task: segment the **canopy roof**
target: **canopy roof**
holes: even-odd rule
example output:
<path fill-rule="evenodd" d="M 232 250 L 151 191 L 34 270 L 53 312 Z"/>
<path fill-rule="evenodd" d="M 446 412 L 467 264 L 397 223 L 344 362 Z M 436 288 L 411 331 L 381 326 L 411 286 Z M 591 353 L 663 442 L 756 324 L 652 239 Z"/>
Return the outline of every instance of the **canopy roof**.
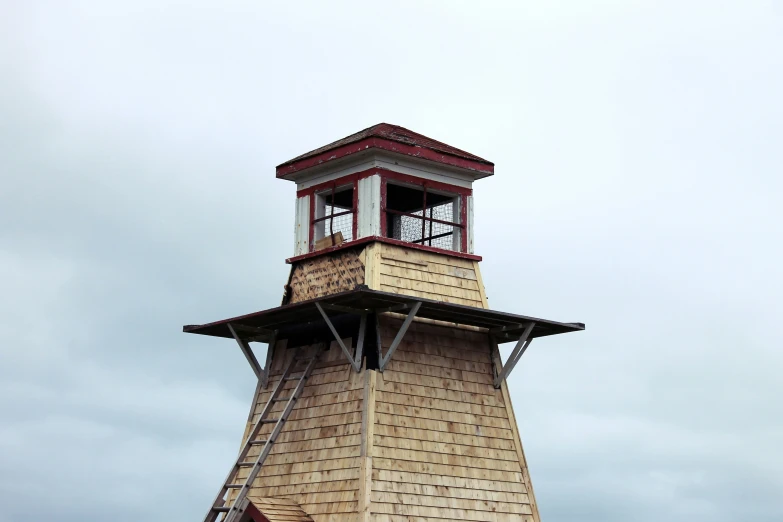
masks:
<path fill-rule="evenodd" d="M 327 304 L 329 310 L 347 315 L 361 311 L 388 312 L 402 311 L 418 302 L 422 303 L 415 317 L 489 329 L 500 340 L 517 340 L 531 322 L 535 323 L 529 338 L 533 338 L 584 330 L 586 325 L 579 323 L 564 323 L 509 313 L 449 303 L 422 298 L 371 290 L 361 284 L 355 289 L 293 304 L 286 305 L 245 315 L 200 325 L 187 325 L 183 327 L 183 332 L 228 338 L 233 338 L 228 326 L 238 327 L 248 332 L 256 332 L 259 340 L 277 330 L 277 338 L 282 339 L 304 329 L 323 326 L 324 321 L 314 303 Z"/>

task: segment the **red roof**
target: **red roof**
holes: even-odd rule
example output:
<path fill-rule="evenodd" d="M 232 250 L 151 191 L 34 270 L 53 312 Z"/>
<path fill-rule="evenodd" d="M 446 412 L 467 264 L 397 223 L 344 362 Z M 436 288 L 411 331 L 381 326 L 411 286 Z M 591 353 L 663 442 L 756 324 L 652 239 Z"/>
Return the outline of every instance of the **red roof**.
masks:
<path fill-rule="evenodd" d="M 377 148 L 469 170 L 475 171 L 481 177 L 494 174 L 494 164 L 490 161 L 396 125 L 381 123 L 296 157 L 277 166 L 277 177 L 284 178 L 309 168 L 371 148 Z"/>

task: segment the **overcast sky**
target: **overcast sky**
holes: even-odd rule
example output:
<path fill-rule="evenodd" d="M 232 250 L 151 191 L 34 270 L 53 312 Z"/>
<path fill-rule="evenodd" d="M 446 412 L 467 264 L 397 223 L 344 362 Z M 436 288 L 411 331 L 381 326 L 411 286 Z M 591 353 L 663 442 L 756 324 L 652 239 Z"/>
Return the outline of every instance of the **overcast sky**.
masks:
<path fill-rule="evenodd" d="M 233 342 L 182 334 L 180 328 L 278 305 L 293 249 L 294 184 L 274 179 L 275 164 L 381 121 L 401 125 L 496 162 L 496 175 L 475 185 L 476 244 L 491 308 L 557 320 L 586 322 L 587 331 L 534 342 L 509 380 L 543 522 L 673 522 L 780 521 L 783 517 L 783 435 L 781 318 L 783 193 L 783 3 L 776 1 L 638 1 L 317 3 L 313 2 L 0 1 L 0 521 L 192 521 L 202 516 L 236 454 L 254 387 L 254 376 Z"/>

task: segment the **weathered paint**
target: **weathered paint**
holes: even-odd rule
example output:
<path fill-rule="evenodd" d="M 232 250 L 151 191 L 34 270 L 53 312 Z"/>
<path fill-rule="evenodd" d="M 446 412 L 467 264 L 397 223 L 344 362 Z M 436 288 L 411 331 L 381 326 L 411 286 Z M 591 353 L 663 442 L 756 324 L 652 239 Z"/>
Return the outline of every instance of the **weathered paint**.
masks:
<path fill-rule="evenodd" d="M 357 219 L 358 225 L 357 229 L 358 233 L 354 237 L 357 239 L 369 236 L 381 236 L 381 231 L 380 212 L 381 206 L 380 198 L 381 190 L 381 177 L 377 174 L 358 180 L 358 210 Z"/>
<path fill-rule="evenodd" d="M 473 202 L 473 197 L 468 195 L 467 200 L 467 252 L 473 255 L 474 251 L 474 234 L 473 229 L 474 225 Z"/>
<path fill-rule="evenodd" d="M 398 126 L 383 123 L 371 127 L 299 156 L 279 165 L 276 170 L 278 178 L 288 178 L 293 174 L 373 148 L 427 160 L 474 172 L 478 178 L 494 174 L 494 163 L 459 149 Z"/>
<path fill-rule="evenodd" d="M 308 253 L 310 249 L 310 196 L 307 195 L 297 198 L 296 203 L 295 228 L 295 255 L 299 256 Z"/>

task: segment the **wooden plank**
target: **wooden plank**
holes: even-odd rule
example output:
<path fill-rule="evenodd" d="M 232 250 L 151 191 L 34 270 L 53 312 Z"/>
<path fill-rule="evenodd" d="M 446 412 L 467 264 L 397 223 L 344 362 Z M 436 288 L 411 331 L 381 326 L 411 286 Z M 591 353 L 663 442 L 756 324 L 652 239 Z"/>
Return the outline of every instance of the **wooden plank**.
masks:
<path fill-rule="evenodd" d="M 479 457 L 498 460 L 510 461 L 518 464 L 518 458 L 516 452 L 512 450 L 505 450 L 467 445 L 452 444 L 448 444 L 441 441 L 437 442 L 377 435 L 377 433 L 374 438 L 374 445 L 389 448 L 397 448 L 460 456 Z"/>
<path fill-rule="evenodd" d="M 402 271 L 416 272 L 420 274 L 431 274 L 436 277 L 446 277 L 460 279 L 468 281 L 477 281 L 476 275 L 471 267 L 458 267 L 450 264 L 432 263 L 428 263 L 427 268 L 402 263 L 387 259 L 380 258 L 379 271 L 398 274 Z"/>
<path fill-rule="evenodd" d="M 454 304 L 458 304 L 477 307 L 482 307 L 481 302 L 477 300 L 461 298 L 450 296 L 446 296 L 429 292 L 401 288 L 397 286 L 381 284 L 379 289 L 384 292 L 400 294 L 443 302 Z"/>
<path fill-rule="evenodd" d="M 290 420 L 299 420 L 307 418 L 313 418 L 328 415 L 360 411 L 362 402 L 361 400 L 355 400 L 351 401 L 310 407 L 306 407 L 299 409 L 294 409 L 288 418 Z M 283 409 L 276 405 L 269 414 L 269 418 L 276 418 Z M 254 421 L 257 420 L 258 416 L 254 416 Z M 286 403 L 281 401 L 281 403 L 285 407 Z"/>
<path fill-rule="evenodd" d="M 487 363 L 488 359 L 487 355 L 476 350 L 464 349 L 457 347 L 417 342 L 413 340 L 404 339 L 398 348 L 399 350 L 413 354 L 430 355 L 445 358 L 449 358 L 470 363 Z"/>
<path fill-rule="evenodd" d="M 355 423 L 360 425 L 361 421 L 361 412 L 352 412 L 354 413 L 339 414 L 299 420 L 290 420 L 286 422 L 283 428 L 283 432 L 320 428 L 328 426 L 337 426 Z M 266 424 L 262 429 L 261 434 L 270 433 L 274 425 L 272 424 Z"/>
<path fill-rule="evenodd" d="M 508 413 L 508 417 L 511 427 L 514 441 L 522 470 L 523 480 L 527 489 L 534 522 L 540 522 L 540 518 L 527 464 L 522 445 L 521 438 L 519 434 L 516 421 L 505 379 L 501 383 L 501 390 Z M 500 372 L 502 364 L 498 347 L 496 343 L 492 340 L 490 347 L 493 358 L 497 371 Z"/>
<path fill-rule="evenodd" d="M 465 446 L 485 447 L 495 449 L 514 450 L 514 445 L 513 440 L 509 438 L 508 439 L 485 436 L 469 435 L 458 433 L 448 433 L 424 429 L 413 428 L 380 424 L 376 424 L 375 429 L 375 434 L 380 435 L 401 438 L 407 438 L 417 440 L 432 442 L 440 442 L 444 444 L 457 444 Z"/>
<path fill-rule="evenodd" d="M 385 372 L 384 377 L 384 381 L 391 382 L 396 382 L 408 385 L 416 385 L 485 395 L 494 395 L 496 391 L 492 385 L 467 382 L 457 380 L 405 373 L 400 371 L 393 372 Z"/>
<path fill-rule="evenodd" d="M 357 456 L 353 458 L 342 458 L 312 462 L 295 463 L 278 465 L 264 465 L 261 469 L 259 476 L 264 477 L 279 475 L 286 475 L 300 473 L 310 473 L 344 469 L 349 468 L 359 468 L 359 460 Z"/>
<path fill-rule="evenodd" d="M 315 375 L 340 371 L 344 370 L 349 364 L 342 356 L 339 360 L 321 360 L 317 362 L 315 367 L 311 373 L 311 375 Z M 283 372 L 281 367 L 273 372 L 270 372 L 270 378 L 275 377 L 279 379 Z M 291 372 L 289 376 L 296 376 L 302 374 L 301 370 L 296 372 Z M 343 341 L 347 344 L 351 342 L 351 338 L 347 338 Z"/>
<path fill-rule="evenodd" d="M 514 472 L 521 472 L 521 468 L 518 461 L 498 460 L 480 457 L 472 457 L 461 455 L 456 455 L 398 448 L 392 448 L 377 446 L 374 453 L 376 457 L 427 464 L 440 464 L 452 466 L 491 470 L 496 470 Z"/>
<path fill-rule="evenodd" d="M 278 438 L 278 442 L 273 445 L 272 454 L 291 453 L 310 451 L 334 448 L 353 447 L 359 447 L 361 440 L 361 435 L 348 435 L 350 436 L 317 438 L 306 440 L 287 442 L 279 442 L 281 438 Z"/>
<path fill-rule="evenodd" d="M 309 495 L 339 491 L 349 491 L 358 494 L 359 488 L 359 479 L 354 480 L 319 481 L 285 485 L 253 487 L 252 491 L 260 496 L 281 497 L 303 498 L 307 499 Z M 306 501 L 309 502 L 315 502 L 314 498 Z"/>
<path fill-rule="evenodd" d="M 522 474 L 518 472 L 513 472 L 489 469 L 463 467 L 459 467 L 448 465 L 397 460 L 385 458 L 376 457 L 372 460 L 374 468 L 395 471 L 400 471 L 416 473 L 423 473 L 435 475 L 471 478 L 509 482 L 518 482 L 522 480 Z M 323 461 L 317 464 L 329 463 L 334 461 Z"/>
<path fill-rule="evenodd" d="M 464 286 L 459 286 L 447 285 L 440 281 L 431 282 L 421 281 L 420 278 L 393 276 L 385 273 L 381 273 L 380 281 L 382 285 L 394 287 L 407 290 L 413 290 L 426 293 L 470 300 L 473 301 L 480 301 L 481 296 L 477 288 L 472 288 Z"/>
<path fill-rule="evenodd" d="M 400 504 L 397 503 L 393 504 L 374 502 L 374 509 L 376 513 L 382 513 L 407 516 L 439 518 L 455 521 L 455 520 L 477 522 L 517 522 L 524 519 L 524 514 L 496 513 L 466 509 L 440 508 Z M 522 508 L 529 507 L 527 504 L 521 504 Z"/>
<path fill-rule="evenodd" d="M 479 361 L 489 363 L 490 359 L 486 349 L 487 339 L 487 334 L 478 334 L 484 337 L 468 339 L 457 337 L 456 331 L 466 331 L 453 327 L 454 333 L 449 335 L 425 331 L 420 327 L 425 326 L 435 326 L 417 321 L 413 324 L 417 327 L 411 331 L 410 336 L 406 335 L 405 344 L 418 346 L 422 348 L 431 346 L 447 348 L 456 353 L 444 355 L 448 357 L 462 358 L 459 352 L 465 351 L 474 352 L 481 355 Z M 381 326 L 382 337 L 392 337 L 399 328 L 399 322 L 396 318 L 384 317 Z"/>
<path fill-rule="evenodd" d="M 469 361 L 453 357 L 448 357 L 433 355 L 428 355 L 415 351 L 406 350 L 401 346 L 395 356 L 394 360 L 418 364 L 426 364 L 443 368 L 451 368 L 466 371 L 484 374 L 492 374 L 492 367 L 487 356 L 487 362 Z"/>
<path fill-rule="evenodd" d="M 451 368 L 445 368 L 424 363 L 409 363 L 396 358 L 391 360 L 387 368 L 392 371 L 398 371 L 411 374 L 424 375 L 434 377 L 460 380 L 473 383 L 480 384 L 492 385 L 494 381 L 492 374 L 488 372 L 484 374 Z"/>
<path fill-rule="evenodd" d="M 323 514 L 332 515 L 340 513 L 357 513 L 357 502 L 328 502 L 330 503 L 308 504 L 303 504 L 303 508 L 311 517 L 315 517 L 316 515 Z"/>
<path fill-rule="evenodd" d="M 358 510 L 362 521 L 368 521 L 371 513 L 371 506 L 372 462 L 374 451 L 374 447 L 375 403 L 377 373 L 373 370 L 365 370 L 365 388 L 362 427 L 361 463 L 360 476 Z"/>
<path fill-rule="evenodd" d="M 424 283 L 433 283 L 453 287 L 466 289 L 479 292 L 479 288 L 478 283 L 475 277 L 469 278 L 450 275 L 443 273 L 437 273 L 424 270 L 419 270 L 407 268 L 403 268 L 399 266 L 385 264 L 381 264 L 381 273 L 387 277 L 396 278 L 403 278 L 418 281 Z"/>
<path fill-rule="evenodd" d="M 268 457 L 264 465 L 277 465 L 308 462 L 314 462 L 326 460 L 343 459 L 360 456 L 360 446 L 349 446 L 297 452 L 288 452 L 273 454 Z"/>
<path fill-rule="evenodd" d="M 504 407 L 497 407 L 481 405 L 458 401 L 416 396 L 406 394 L 389 392 L 382 391 L 377 391 L 376 401 L 380 402 L 403 405 L 415 407 L 454 412 L 467 413 L 485 416 L 496 417 L 507 419 L 506 411 Z"/>
<path fill-rule="evenodd" d="M 295 407 L 297 409 L 303 409 L 355 401 L 362 399 L 362 390 L 349 390 L 343 392 L 320 395 L 315 395 L 303 398 L 299 398 Z M 272 412 L 281 411 L 285 406 L 285 402 L 281 402 L 272 407 Z"/>
<path fill-rule="evenodd" d="M 511 492 L 497 491 L 493 489 L 496 483 L 491 483 L 489 488 L 463 488 L 452 486 L 420 484 L 408 482 L 394 482 L 390 481 L 376 480 L 373 484 L 373 491 L 388 492 L 445 497 L 503 502 L 528 503 L 527 496 L 524 492 Z"/>
<path fill-rule="evenodd" d="M 359 515 L 355 513 L 353 514 L 347 513 L 333 514 L 322 514 L 312 515 L 314 522 L 359 522 Z"/>
<path fill-rule="evenodd" d="M 446 496 L 432 496 L 376 491 L 373 495 L 373 502 L 392 504 L 402 504 L 412 506 L 417 506 L 484 511 L 496 513 L 523 514 L 530 514 L 530 507 L 524 503 L 502 502 L 486 500 L 457 498 Z"/>
<path fill-rule="evenodd" d="M 299 409 L 294 409 L 289 417 L 289 420 L 298 420 L 347 413 L 360 412 L 362 407 L 362 400 L 360 400 L 331 404 Z"/>
<path fill-rule="evenodd" d="M 469 393 L 457 390 L 449 390 L 436 387 L 384 381 L 378 384 L 378 391 L 390 392 L 436 399 L 442 399 L 456 401 L 462 401 L 474 404 L 493 406 L 503 406 L 502 395 L 499 393 L 496 395 Z"/>
<path fill-rule="evenodd" d="M 447 518 L 425 517 L 406 515 L 376 514 L 373 518 L 373 522 L 426 522 L 453 521 L 453 519 Z M 506 516 L 520 517 L 522 518 L 515 518 L 510 521 L 492 521 L 495 522 L 533 522 L 532 516 L 528 515 L 508 515 Z M 317 520 L 316 522 L 322 522 Z"/>
<path fill-rule="evenodd" d="M 338 232 L 334 234 L 330 234 L 320 239 L 315 242 L 314 250 L 317 251 L 326 248 L 342 244 L 344 240 L 342 232 L 338 231 Z"/>
<path fill-rule="evenodd" d="M 394 261 L 402 263 L 410 264 L 410 265 L 426 267 L 429 266 L 427 262 L 411 258 L 406 259 L 405 257 L 396 256 L 390 253 L 381 253 L 380 257 L 383 263 L 383 260 L 390 261 Z"/>
<path fill-rule="evenodd" d="M 481 296 L 481 300 L 484 306 L 484 308 L 489 309 L 488 300 L 486 293 L 485 288 L 481 274 L 479 265 L 477 261 L 473 261 L 474 269 L 474 273 L 477 279 L 478 287 Z"/>
<path fill-rule="evenodd" d="M 470 489 L 482 491 L 492 491 L 510 493 L 527 493 L 523 481 L 516 481 L 485 479 L 447 475 L 439 475 L 427 473 L 401 471 L 382 469 L 374 469 L 373 474 L 374 485 L 381 481 L 442 487 Z"/>
<path fill-rule="evenodd" d="M 379 258 L 380 253 L 377 243 L 372 243 L 365 248 L 365 283 L 370 289 L 377 290 L 379 289 L 378 282 Z"/>
<path fill-rule="evenodd" d="M 380 244 L 381 254 L 389 257 L 393 257 L 405 260 L 411 260 L 433 264 L 438 264 L 466 268 L 470 269 L 472 266 L 472 261 L 444 254 L 440 254 L 418 250 L 411 249 L 401 246 L 386 244 Z"/>
<path fill-rule="evenodd" d="M 342 469 L 291 473 L 273 476 L 259 477 L 253 482 L 253 489 L 258 488 L 299 485 L 304 485 L 336 481 L 345 482 L 359 479 L 359 467 Z M 243 481 L 247 476 L 247 470 L 243 468 L 238 475 Z"/>
<path fill-rule="evenodd" d="M 465 435 L 485 436 L 487 437 L 513 440 L 513 432 L 509 429 L 503 429 L 479 426 L 468 424 L 410 417 L 394 414 L 388 414 L 377 412 L 376 414 L 377 422 L 380 424 L 448 433 L 457 433 Z"/>
<path fill-rule="evenodd" d="M 286 426 L 277 439 L 277 443 L 284 443 L 314 440 L 333 437 L 341 437 L 361 434 L 361 423 L 354 423 L 352 424 L 338 424 L 330 426 L 319 426 L 311 429 L 293 430 Z"/>
<path fill-rule="evenodd" d="M 510 426 L 507 418 L 490 417 L 458 412 L 448 411 L 386 403 L 378 403 L 376 407 L 378 414 L 385 414 L 394 415 L 439 421 L 443 421 L 449 423 L 458 423 L 471 425 L 483 428 L 496 428 L 506 430 L 510 430 Z"/>

